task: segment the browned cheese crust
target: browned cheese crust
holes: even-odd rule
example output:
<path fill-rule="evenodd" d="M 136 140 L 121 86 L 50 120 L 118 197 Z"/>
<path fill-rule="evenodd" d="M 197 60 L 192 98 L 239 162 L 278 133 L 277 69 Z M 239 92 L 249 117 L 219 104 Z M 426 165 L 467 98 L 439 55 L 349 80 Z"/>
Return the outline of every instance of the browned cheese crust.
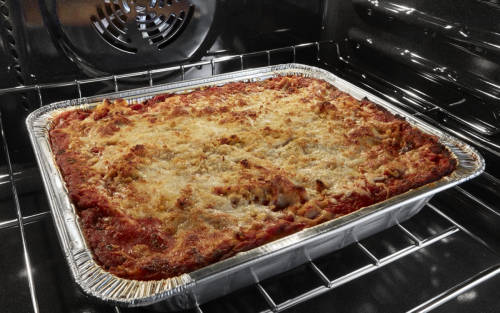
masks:
<path fill-rule="evenodd" d="M 439 179 L 454 170 L 456 162 L 434 136 L 427 135 L 368 100 L 359 101 L 322 80 L 294 76 L 249 83 L 232 83 L 184 94 L 171 94 L 159 96 L 141 104 L 128 105 L 125 100 L 105 101 L 91 112 L 69 111 L 56 116 L 50 135 L 52 150 L 82 221 L 86 239 L 93 250 L 97 262 L 110 272 L 121 277 L 140 280 L 162 279 L 187 273 L 298 231 L 336 218 Z"/>

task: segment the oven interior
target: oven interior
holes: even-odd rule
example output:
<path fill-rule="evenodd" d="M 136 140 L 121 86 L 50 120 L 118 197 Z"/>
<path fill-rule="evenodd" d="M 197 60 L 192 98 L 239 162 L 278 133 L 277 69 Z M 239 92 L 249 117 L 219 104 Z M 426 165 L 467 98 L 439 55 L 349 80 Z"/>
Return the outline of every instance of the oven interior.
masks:
<path fill-rule="evenodd" d="M 52 102 L 214 75 L 270 65 L 296 62 L 323 68 L 379 96 L 475 147 L 486 158 L 486 171 L 481 176 L 435 196 L 423 210 L 410 220 L 309 263 L 197 307 L 189 312 L 308 312 L 337 311 L 388 312 L 392 311 L 493 312 L 500 304 L 496 291 L 500 285 L 500 166 L 495 166 L 500 160 L 500 39 L 498 18 L 500 4 L 492 0 L 439 1 L 421 0 L 319 0 L 311 1 L 289 0 L 166 0 L 93 0 L 71 1 L 45 0 L 0 0 L 0 122 L 2 138 L 0 158 L 0 269 L 3 274 L 0 284 L 0 306 L 8 312 L 144 312 L 143 308 L 121 308 L 104 305 L 87 298 L 73 282 L 58 241 L 42 182 L 24 122 L 29 112 Z"/>

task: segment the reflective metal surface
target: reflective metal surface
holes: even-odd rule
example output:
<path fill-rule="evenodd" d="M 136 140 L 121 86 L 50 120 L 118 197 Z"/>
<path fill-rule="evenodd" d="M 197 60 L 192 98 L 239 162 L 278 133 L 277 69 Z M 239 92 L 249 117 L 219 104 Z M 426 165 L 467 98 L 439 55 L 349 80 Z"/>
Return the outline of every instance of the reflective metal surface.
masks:
<path fill-rule="evenodd" d="M 215 64 L 215 74 L 241 70 L 239 53 L 260 52 L 252 57 L 242 56 L 245 69 L 272 64 L 295 62 L 318 66 L 315 47 L 297 48 L 297 60 L 293 59 L 292 46 L 308 42 L 335 40 L 339 45 L 322 45 L 322 60 L 330 65 L 328 70 L 473 146 L 485 157 L 488 172 L 451 190 L 439 193 L 415 216 L 401 225 L 421 241 L 458 224 L 460 231 L 389 264 L 316 296 L 312 291 L 325 282 L 309 264 L 261 282 L 261 287 L 253 285 L 204 304 L 188 312 L 261 312 L 274 307 L 263 297 L 262 286 L 276 306 L 297 297 L 303 299 L 286 312 L 402 312 L 410 310 L 467 280 L 499 262 L 500 239 L 500 156 L 499 109 L 497 88 L 500 83 L 498 36 L 499 2 L 494 0 L 381 0 L 377 1 L 317 0 L 311 1 L 289 0 L 228 0 L 217 2 L 216 16 L 211 29 L 217 39 L 202 57 L 188 62 L 207 61 L 215 57 L 234 56 L 229 61 Z M 43 104 L 81 96 L 85 97 L 150 85 L 151 75 L 155 85 L 179 80 L 205 77 L 213 75 L 211 65 L 188 68 L 182 76 L 180 67 L 172 72 L 149 75 L 148 71 L 164 68 L 166 63 L 149 65 L 147 59 L 139 58 L 121 62 L 122 52 L 105 43 L 90 23 L 90 16 L 77 16 L 78 12 L 63 12 L 67 17 L 73 14 L 81 21 L 89 21 L 82 31 L 100 45 L 105 44 L 109 53 L 93 52 L 105 59 L 97 61 L 121 66 L 117 72 L 94 74 L 83 71 L 61 44 L 66 39 L 53 33 L 69 25 L 52 25 L 60 18 L 41 11 L 64 2 L 65 7 L 78 6 L 77 1 L 43 0 L 0 0 L 0 87 L 33 86 L 24 90 L 15 89 L 9 94 L 0 93 L 0 113 L 8 149 L 0 147 L 0 266 L 3 275 L 0 280 L 0 307 L 2 312 L 33 312 L 33 298 L 42 312 L 149 312 L 138 308 L 116 308 L 95 302 L 86 297 L 72 279 L 58 241 L 42 182 L 24 122 L 28 114 Z M 495 276 L 436 308 L 432 312 L 497 312 L 500 305 L 498 294 L 500 278 Z M 331 281 L 373 263 L 357 246 L 352 245 L 314 261 L 315 266 Z M 375 256 L 382 257 L 410 246 L 412 242 L 402 230 L 394 227 L 359 242 Z M 24 262 L 24 245 L 29 252 L 36 294 L 30 293 L 29 280 Z M 22 241 L 14 197 L 18 198 L 26 235 Z M 114 80 L 113 75 L 145 71 L 142 76 Z M 79 85 L 74 81 L 109 76 L 109 80 Z M 36 88 L 36 85 L 59 82 L 68 86 L 55 88 Z M 389 53 L 394 46 L 408 54 L 399 56 Z M 267 50 L 282 47 L 286 49 L 267 54 Z M 81 45 L 92 46 L 94 41 L 84 41 Z M 94 4 L 103 5 L 104 1 L 95 0 Z"/>
<path fill-rule="evenodd" d="M 120 1 L 86 0 L 82 1 L 43 1 L 40 10 L 45 24 L 51 26 L 48 30 L 53 40 L 85 73 L 120 73 L 124 64 L 132 64 L 141 59 L 140 66 L 148 66 L 188 61 L 198 53 L 198 58 L 205 53 L 215 39 L 209 33 L 212 27 L 220 1 L 192 1 L 188 0 L 164 1 L 151 1 L 127 0 Z M 116 58 L 109 58 L 115 54 Z"/>

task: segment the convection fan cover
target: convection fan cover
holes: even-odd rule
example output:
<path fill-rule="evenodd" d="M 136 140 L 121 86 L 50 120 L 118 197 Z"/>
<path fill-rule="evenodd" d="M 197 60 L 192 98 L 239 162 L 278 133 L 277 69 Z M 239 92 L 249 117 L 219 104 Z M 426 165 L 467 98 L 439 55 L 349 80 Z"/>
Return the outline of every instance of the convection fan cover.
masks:
<path fill-rule="evenodd" d="M 214 24 L 217 0 L 100 0 L 54 1 L 46 0 L 46 20 L 51 20 L 49 32 L 65 53 L 82 67 L 101 72 L 122 72 L 128 69 L 135 69 L 172 63 L 180 63 L 196 58 L 200 58 L 213 42 L 214 36 L 211 32 Z"/>

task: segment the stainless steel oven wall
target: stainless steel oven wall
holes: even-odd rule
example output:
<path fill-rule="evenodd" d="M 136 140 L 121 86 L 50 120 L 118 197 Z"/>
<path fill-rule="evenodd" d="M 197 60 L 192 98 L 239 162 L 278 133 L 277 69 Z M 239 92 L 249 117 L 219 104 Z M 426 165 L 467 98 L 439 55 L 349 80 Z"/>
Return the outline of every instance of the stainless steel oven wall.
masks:
<path fill-rule="evenodd" d="M 275 1 L 261 0 L 212 0 L 206 1 L 184 0 L 112 0 L 93 0 L 71 1 L 49 0 L 6 0 L 0 2 L 2 6 L 2 53 L 2 74 L 11 66 L 22 66 L 20 78 L 0 76 L 0 87 L 10 87 L 21 84 L 36 84 L 63 81 L 156 68 L 172 64 L 184 64 L 214 55 L 246 53 L 317 41 L 322 37 L 322 25 L 324 1 L 279 0 Z M 12 68 L 7 73 L 14 73 L 20 69 Z"/>
<path fill-rule="evenodd" d="M 329 12 L 325 26 L 331 29 L 341 57 L 337 68 L 347 79 L 376 92 L 389 100 L 435 124 L 472 144 L 486 157 L 487 173 L 496 179 L 500 178 L 500 113 L 500 39 L 498 17 L 500 13 L 500 5 L 497 1 L 479 0 L 449 1 L 413 0 L 354 0 L 329 2 L 335 7 L 334 12 Z M 473 225 L 484 225 L 480 230 L 487 239 L 499 235 L 496 225 L 500 223 L 498 187 L 488 188 L 478 183 L 467 188 L 467 192 L 480 198 L 487 206 L 465 207 L 458 202 L 457 209 L 471 228 L 481 228 Z"/>
<path fill-rule="evenodd" d="M 492 149 L 498 153 L 500 124 L 499 114 L 500 104 L 500 39 L 498 19 L 500 12 L 500 5 L 495 1 L 468 0 L 464 1 L 392 0 L 354 0 L 352 1 L 340 1 L 333 20 L 334 38 L 338 45 L 342 57 L 341 70 L 361 83 L 370 86 L 399 101 L 408 108 L 429 116 L 443 125 L 465 133 L 485 146 L 484 150 Z M 500 178 L 500 169 L 492 165 L 489 170 Z"/>
<path fill-rule="evenodd" d="M 187 0 L 175 1 L 117 1 L 95 0 L 71 1 L 45 0 L 40 1 L 26 0 L 16 1 L 6 0 L 5 5 L 12 11 L 19 15 L 11 20 L 15 29 L 14 38 L 25 44 L 23 52 L 31 55 L 24 61 L 31 77 L 31 83 L 43 83 L 108 74 L 117 74 L 150 67 L 175 63 L 183 63 L 201 58 L 212 45 L 221 26 L 221 15 L 224 11 L 224 1 L 213 0 L 203 1 L 191 1 Z"/>

